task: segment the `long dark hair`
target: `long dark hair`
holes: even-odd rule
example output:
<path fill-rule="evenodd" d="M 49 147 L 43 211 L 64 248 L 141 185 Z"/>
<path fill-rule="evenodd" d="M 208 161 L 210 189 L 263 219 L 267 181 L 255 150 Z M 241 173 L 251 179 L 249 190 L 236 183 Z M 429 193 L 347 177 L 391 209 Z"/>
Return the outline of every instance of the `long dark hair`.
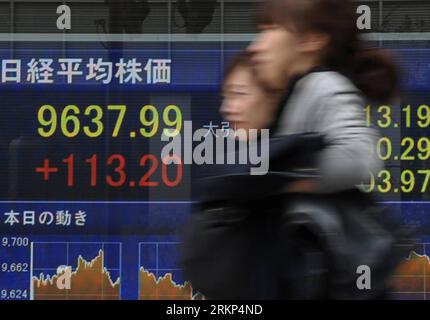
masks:
<path fill-rule="evenodd" d="M 260 24 L 277 24 L 298 32 L 307 31 L 317 31 L 330 35 L 330 40 L 322 62 L 324 66 L 341 73 L 350 78 L 354 83 L 368 98 L 384 102 L 393 98 L 398 94 L 399 84 L 399 71 L 393 57 L 383 49 L 368 47 L 360 37 L 356 25 L 356 16 L 354 12 L 352 1 L 348 0 L 263 0 L 259 13 L 258 19 Z"/>

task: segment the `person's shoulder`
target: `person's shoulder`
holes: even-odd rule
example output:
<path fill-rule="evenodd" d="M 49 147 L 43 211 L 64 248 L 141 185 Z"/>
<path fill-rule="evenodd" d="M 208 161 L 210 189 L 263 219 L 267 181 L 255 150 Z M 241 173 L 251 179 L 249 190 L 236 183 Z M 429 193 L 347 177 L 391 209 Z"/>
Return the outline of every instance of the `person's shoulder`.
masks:
<path fill-rule="evenodd" d="M 319 96 L 330 96 L 342 94 L 354 94 L 361 95 L 361 92 L 354 84 L 349 78 L 336 71 L 319 71 L 315 72 L 312 72 L 303 77 L 300 81 L 300 85 L 305 88 L 307 92 Z"/>

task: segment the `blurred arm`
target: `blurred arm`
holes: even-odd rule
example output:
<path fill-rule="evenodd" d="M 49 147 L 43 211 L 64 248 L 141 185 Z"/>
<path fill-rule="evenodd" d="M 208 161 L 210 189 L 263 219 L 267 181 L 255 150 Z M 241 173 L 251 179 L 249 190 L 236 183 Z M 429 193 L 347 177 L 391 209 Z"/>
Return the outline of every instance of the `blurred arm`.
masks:
<path fill-rule="evenodd" d="M 378 137 L 378 133 L 375 129 L 367 127 L 365 116 L 363 109 L 365 107 L 364 102 L 358 94 L 354 93 L 341 93 L 324 98 L 321 107 L 321 121 L 318 121 L 319 125 L 319 130 L 325 137 L 326 148 L 318 155 L 318 162 L 321 175 L 319 186 L 322 192 L 334 192 L 349 189 L 368 180 L 370 172 L 376 175 L 378 171 L 383 168 L 383 163 L 378 157 L 376 153 L 376 145 Z"/>

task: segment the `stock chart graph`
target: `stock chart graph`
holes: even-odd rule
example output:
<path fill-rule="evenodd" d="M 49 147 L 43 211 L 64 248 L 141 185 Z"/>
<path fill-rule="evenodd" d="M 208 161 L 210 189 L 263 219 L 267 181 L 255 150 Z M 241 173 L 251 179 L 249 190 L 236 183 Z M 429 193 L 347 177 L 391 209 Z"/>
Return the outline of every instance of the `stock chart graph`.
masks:
<path fill-rule="evenodd" d="M 429 256 L 430 252 L 430 243 L 423 243 L 418 245 L 416 249 L 410 253 L 398 267 L 393 276 L 391 281 L 392 289 L 392 294 L 394 298 L 404 300 L 430 300 L 430 260 Z"/>
<path fill-rule="evenodd" d="M 139 299 L 144 300 L 193 300 L 193 291 L 190 283 L 182 281 L 181 271 L 178 266 L 179 247 L 180 243 L 170 242 L 144 242 L 139 244 L 139 254 L 141 265 L 139 269 Z"/>
<path fill-rule="evenodd" d="M 59 299 L 63 300 L 116 300 L 121 298 L 120 291 L 121 257 L 121 244 L 103 243 L 58 243 L 52 242 L 48 243 L 34 242 L 31 247 L 31 277 L 32 281 L 31 288 L 31 297 L 35 300 Z"/>

